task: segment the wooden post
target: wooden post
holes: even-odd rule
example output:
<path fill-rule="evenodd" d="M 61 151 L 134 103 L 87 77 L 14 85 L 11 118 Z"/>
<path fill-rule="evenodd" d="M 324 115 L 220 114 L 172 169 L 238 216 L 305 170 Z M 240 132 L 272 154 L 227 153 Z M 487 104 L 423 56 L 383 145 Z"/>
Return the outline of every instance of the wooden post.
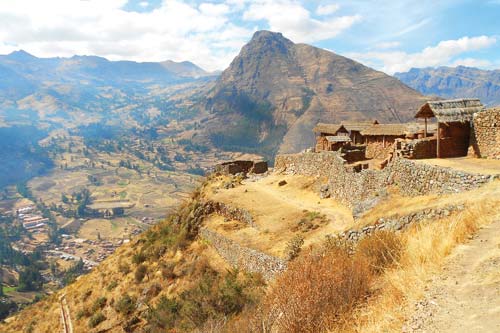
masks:
<path fill-rule="evenodd" d="M 385 135 L 383 135 L 383 146 L 385 149 L 386 144 L 385 146 Z"/>
<path fill-rule="evenodd" d="M 427 136 L 427 117 L 424 118 L 425 123 L 424 130 L 424 138 L 428 137 Z"/>
<path fill-rule="evenodd" d="M 440 153 L 440 124 L 438 121 L 437 128 L 437 158 L 440 158 L 441 154 Z"/>

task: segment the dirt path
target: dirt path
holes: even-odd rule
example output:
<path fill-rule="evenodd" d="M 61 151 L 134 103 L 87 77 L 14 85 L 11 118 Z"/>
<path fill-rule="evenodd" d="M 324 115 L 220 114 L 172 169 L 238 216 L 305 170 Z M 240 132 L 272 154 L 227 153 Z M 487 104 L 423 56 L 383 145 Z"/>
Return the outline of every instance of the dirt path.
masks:
<path fill-rule="evenodd" d="M 61 319 L 62 325 L 62 332 L 65 333 L 73 333 L 73 328 L 71 320 L 69 308 L 66 301 L 65 295 L 63 295 L 60 300 Z"/>
<path fill-rule="evenodd" d="M 416 304 L 415 313 L 403 331 L 416 333 L 431 332 L 454 332 L 473 333 L 500 332 L 500 217 L 496 221 L 480 230 L 470 242 L 455 249 L 446 264 L 442 273 L 429 283 L 429 287 L 423 300 Z"/>

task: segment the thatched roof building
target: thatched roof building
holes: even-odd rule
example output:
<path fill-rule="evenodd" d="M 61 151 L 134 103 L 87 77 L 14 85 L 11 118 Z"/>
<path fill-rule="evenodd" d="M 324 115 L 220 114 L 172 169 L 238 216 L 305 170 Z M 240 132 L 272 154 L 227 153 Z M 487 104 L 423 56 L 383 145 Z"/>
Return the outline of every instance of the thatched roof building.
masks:
<path fill-rule="evenodd" d="M 438 121 L 443 123 L 454 122 L 468 122 L 472 121 L 473 115 L 474 113 L 482 111 L 485 109 L 479 99 L 473 99 L 469 98 L 467 99 L 441 100 L 442 101 L 430 101 L 424 104 L 419 110 L 415 116 L 415 118 L 429 118 L 436 117 Z"/>

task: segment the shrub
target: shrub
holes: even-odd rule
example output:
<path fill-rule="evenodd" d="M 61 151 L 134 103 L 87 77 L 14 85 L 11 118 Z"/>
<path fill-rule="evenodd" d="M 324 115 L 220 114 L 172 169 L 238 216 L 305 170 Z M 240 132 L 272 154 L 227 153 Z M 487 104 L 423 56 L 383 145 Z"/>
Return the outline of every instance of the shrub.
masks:
<path fill-rule="evenodd" d="M 375 273 L 381 273 L 388 267 L 389 267 L 399 260 L 401 256 L 403 248 L 403 244 L 400 237 L 393 232 L 385 231 L 379 231 L 371 236 L 362 239 L 358 244 L 356 251 L 356 255 L 364 257 L 369 261 L 371 267 Z"/>
<path fill-rule="evenodd" d="M 103 296 L 98 298 L 94 301 L 94 302 L 92 306 L 92 311 L 95 312 L 100 309 L 101 309 L 106 305 L 107 299 L 107 298 Z"/>
<path fill-rule="evenodd" d="M 296 258 L 299 254 L 304 243 L 304 239 L 301 235 L 296 235 L 288 242 L 285 251 L 287 260 L 292 260 Z"/>
<path fill-rule="evenodd" d="M 175 264 L 171 262 L 166 262 L 168 263 L 163 264 L 161 268 L 161 271 L 163 278 L 168 279 L 172 279 L 176 278 L 176 274 L 174 272 Z"/>
<path fill-rule="evenodd" d="M 129 265 L 128 265 L 125 263 L 119 263 L 119 267 L 118 268 L 121 273 L 125 275 L 129 273 L 130 273 L 131 270 L 130 269 Z"/>
<path fill-rule="evenodd" d="M 111 291 L 115 289 L 118 285 L 118 282 L 117 281 L 113 281 L 106 287 L 107 291 Z"/>
<path fill-rule="evenodd" d="M 147 266 L 143 264 L 141 264 L 136 268 L 135 275 L 135 281 L 138 283 L 142 282 L 147 273 Z"/>
<path fill-rule="evenodd" d="M 135 308 L 136 304 L 136 299 L 126 294 L 116 303 L 115 308 L 116 311 L 124 315 L 127 315 L 133 312 Z"/>
<path fill-rule="evenodd" d="M 325 252 L 319 253 L 309 253 L 290 263 L 288 270 L 278 277 L 273 289 L 266 296 L 259 310 L 254 312 L 242 325 L 249 327 L 248 331 L 261 331 L 264 326 L 268 331 L 279 332 L 321 332 L 334 329 L 342 330 L 342 324 L 351 316 L 353 311 L 368 297 L 373 276 L 365 260 L 360 256 L 351 256 L 344 248 L 334 248 Z"/>
<path fill-rule="evenodd" d="M 94 328 L 95 327 L 105 320 L 106 320 L 106 318 L 102 312 L 99 312 L 95 314 L 89 319 L 88 325 L 90 328 Z"/>
<path fill-rule="evenodd" d="M 132 258 L 132 262 L 137 265 L 142 263 L 146 260 L 146 256 L 142 251 L 134 254 Z"/>
<path fill-rule="evenodd" d="M 91 310 L 85 307 L 76 312 L 76 319 L 78 320 L 84 317 L 88 317 L 92 315 Z"/>

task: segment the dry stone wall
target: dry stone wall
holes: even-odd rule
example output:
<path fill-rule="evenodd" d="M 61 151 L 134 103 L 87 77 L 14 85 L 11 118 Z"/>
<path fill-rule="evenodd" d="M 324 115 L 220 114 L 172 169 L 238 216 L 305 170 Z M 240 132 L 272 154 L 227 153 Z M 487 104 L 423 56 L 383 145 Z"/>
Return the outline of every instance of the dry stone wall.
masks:
<path fill-rule="evenodd" d="M 244 209 L 230 206 L 221 202 L 207 201 L 205 204 L 207 213 L 216 213 L 228 219 L 235 220 L 242 222 L 254 228 L 258 228 L 250 212 Z"/>
<path fill-rule="evenodd" d="M 338 152 L 323 152 L 317 153 L 308 152 L 297 154 L 277 155 L 275 163 L 275 170 L 280 173 L 293 174 L 297 174 L 320 177 L 326 181 L 320 188 L 322 197 L 333 197 L 351 208 L 361 201 L 369 199 L 378 194 L 380 190 L 384 188 L 386 175 L 380 171 L 372 170 L 364 170 L 357 172 L 352 168 L 347 167 L 345 161 L 340 156 Z"/>
<path fill-rule="evenodd" d="M 226 260 L 229 264 L 249 272 L 260 273 L 267 280 L 271 280 L 276 274 L 286 270 L 287 264 L 285 260 L 275 257 L 247 247 L 242 246 L 230 239 L 218 233 L 205 228 L 200 229 L 200 236 L 209 242 L 216 249 L 220 256 Z"/>
<path fill-rule="evenodd" d="M 495 159 L 500 159 L 500 109 L 492 109 L 484 111 L 475 114 L 473 122 L 472 149 L 474 149 L 474 153 L 479 157 Z"/>
<path fill-rule="evenodd" d="M 380 218 L 373 224 L 357 229 L 348 230 L 337 235 L 340 239 L 344 239 L 352 242 L 356 242 L 379 231 L 384 230 L 395 232 L 401 231 L 413 225 L 426 221 L 433 221 L 450 216 L 452 214 L 464 210 L 464 205 L 450 205 L 440 208 L 431 208 L 415 212 L 401 216 L 397 215 L 388 217 Z"/>
<path fill-rule="evenodd" d="M 396 185 L 402 194 L 409 196 L 432 194 L 439 194 L 454 193 L 471 190 L 479 187 L 499 177 L 492 175 L 485 175 L 470 173 L 448 168 L 421 163 L 405 159 L 396 159 L 388 165 L 388 167 L 382 171 L 388 174 L 387 183 Z"/>
<path fill-rule="evenodd" d="M 346 164 L 337 152 L 323 152 L 315 153 L 307 152 L 298 154 L 277 155 L 275 163 L 275 169 L 277 173 L 296 174 L 318 177 L 325 180 L 318 186 L 322 197 L 331 197 L 356 210 L 366 202 L 371 201 L 384 194 L 387 185 L 394 185 L 398 186 L 402 194 L 410 196 L 433 194 L 455 193 L 480 187 L 498 177 L 493 175 L 474 174 L 443 167 L 420 163 L 401 158 L 394 158 L 384 170 L 363 170 L 357 172 Z"/>

